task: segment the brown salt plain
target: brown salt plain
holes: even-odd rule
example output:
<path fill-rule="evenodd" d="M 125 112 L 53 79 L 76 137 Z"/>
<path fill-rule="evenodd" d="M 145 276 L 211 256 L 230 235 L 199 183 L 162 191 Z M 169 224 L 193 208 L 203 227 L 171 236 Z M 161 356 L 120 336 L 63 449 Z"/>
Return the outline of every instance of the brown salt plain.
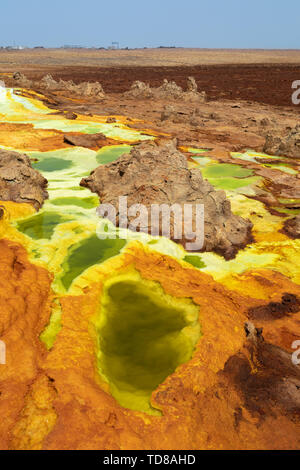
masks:
<path fill-rule="evenodd" d="M 126 91 L 134 80 L 139 80 L 149 82 L 151 86 L 159 86 L 164 78 L 175 80 L 177 84 L 184 87 L 188 76 L 192 75 L 196 78 L 199 88 L 205 90 L 210 99 L 239 99 L 262 102 L 274 105 L 291 106 L 291 82 L 300 79 L 300 50 L 243 50 L 163 48 L 157 49 L 116 50 L 78 49 L 33 49 L 12 51 L 0 50 L 0 73 L 11 73 L 17 70 L 25 74 L 29 79 L 39 79 L 47 73 L 51 73 L 55 79 L 73 80 L 77 83 L 84 81 L 100 81 L 107 93 L 120 93 Z"/>

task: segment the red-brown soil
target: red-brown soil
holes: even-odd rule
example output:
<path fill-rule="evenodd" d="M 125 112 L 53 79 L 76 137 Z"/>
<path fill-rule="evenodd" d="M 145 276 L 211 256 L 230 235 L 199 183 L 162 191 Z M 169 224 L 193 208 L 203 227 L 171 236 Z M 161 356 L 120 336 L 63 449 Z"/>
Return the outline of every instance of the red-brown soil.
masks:
<path fill-rule="evenodd" d="M 292 106 L 297 109 L 291 100 L 293 81 L 300 80 L 300 65 L 282 64 L 254 65 L 227 65 L 156 67 L 137 66 L 131 67 L 92 67 L 88 66 L 80 67 L 75 66 L 57 67 L 40 67 L 30 68 L 21 66 L 14 69 L 25 73 L 29 79 L 41 79 L 46 73 L 50 73 L 56 79 L 72 80 L 76 83 L 87 81 L 100 81 L 106 93 L 123 93 L 129 89 L 133 81 L 138 80 L 144 81 L 153 86 L 160 86 L 164 78 L 174 81 L 185 89 L 187 77 L 194 76 L 197 82 L 199 90 L 205 90 L 209 99 L 222 99 L 254 101 L 279 106 Z"/>

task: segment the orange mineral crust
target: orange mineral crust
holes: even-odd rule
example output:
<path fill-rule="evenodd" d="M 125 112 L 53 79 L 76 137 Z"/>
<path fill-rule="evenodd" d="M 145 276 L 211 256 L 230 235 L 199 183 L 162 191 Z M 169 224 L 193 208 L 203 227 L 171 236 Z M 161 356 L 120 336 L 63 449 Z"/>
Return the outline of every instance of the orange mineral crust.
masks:
<path fill-rule="evenodd" d="M 80 281 L 74 289 L 79 295 L 67 295 L 60 298 L 62 309 L 62 326 L 51 349 L 48 354 L 38 337 L 49 321 L 51 297 L 51 277 L 45 270 L 29 263 L 25 250 L 19 245 L 2 239 L 0 245 L 1 333 L 7 347 L 7 365 L 1 367 L 0 409 L 2 418 L 0 426 L 0 449 L 7 449 L 192 449 L 295 449 L 299 447 L 299 407 L 296 390 L 300 382 L 298 369 L 292 364 L 289 350 L 289 342 L 300 319 L 296 304 L 300 288 L 278 273 L 267 275 L 262 271 L 249 272 L 233 283 L 233 290 L 214 281 L 212 277 L 164 255 L 152 252 L 138 243 L 132 243 L 123 254 L 98 267 L 91 276 Z M 100 374 L 97 360 L 99 349 L 97 322 L 104 314 L 103 300 L 108 284 L 120 277 L 125 279 L 130 277 L 159 287 L 168 296 L 178 302 L 192 302 L 199 312 L 200 337 L 197 342 L 192 359 L 177 367 L 152 393 L 151 404 L 154 414 L 138 411 L 121 406 L 111 393 L 110 383 Z M 123 297 L 124 313 L 126 303 Z"/>
<path fill-rule="evenodd" d="M 57 130 L 51 128 L 51 122 L 49 125 L 49 129 L 35 129 L 32 124 L 8 123 L 0 123 L 0 145 L 6 147 L 19 149 L 25 151 L 35 151 L 44 152 L 66 148 L 76 145 L 96 150 L 108 145 L 116 145 L 129 143 L 126 141 L 120 140 L 105 137 L 102 133 L 93 135 L 77 133 L 75 132 L 64 132 Z"/>
<path fill-rule="evenodd" d="M 28 392 L 22 412 L 16 420 L 11 445 L 18 449 L 208 449 L 261 449 L 296 448 L 299 444 L 297 435 L 298 419 L 294 411 L 293 395 L 285 403 L 279 396 L 280 384 L 292 386 L 299 378 L 291 377 L 290 356 L 278 347 L 263 341 L 260 331 L 256 331 L 252 324 L 246 329 L 247 339 L 244 326 L 249 308 L 259 306 L 259 301 L 230 290 L 215 282 L 210 276 L 180 264 L 172 258 L 143 249 L 141 245 L 135 244 L 125 253 L 117 257 L 107 270 L 100 268 L 95 278 L 95 283 L 84 287 L 82 295 L 61 297 L 62 311 L 62 327 L 50 352 L 43 365 L 43 375 L 37 378 Z M 101 299 L 106 283 L 116 276 L 125 276 L 135 272 L 144 280 L 160 283 L 165 293 L 179 299 L 190 297 L 199 308 L 199 322 L 201 326 L 201 335 L 191 360 L 180 366 L 152 393 L 151 404 L 159 413 L 155 415 L 127 409 L 119 405 L 111 395 L 109 385 L 101 376 L 97 367 L 97 342 L 96 317 L 101 315 Z M 46 425 L 42 419 L 43 413 L 48 420 Z"/>
<path fill-rule="evenodd" d="M 20 414 L 28 400 L 31 385 L 36 380 L 45 353 L 45 349 L 39 339 L 39 334 L 48 322 L 50 314 L 51 290 L 51 277 L 46 270 L 32 265 L 28 260 L 26 251 L 23 247 L 12 242 L 1 239 L 0 244 L 0 328 L 1 340 L 6 344 L 6 365 L 0 365 L 0 449 L 6 449 L 10 447 L 14 426 L 20 418 Z M 37 418 L 33 417 L 33 421 Z"/>
<path fill-rule="evenodd" d="M 64 141 L 64 135 L 61 131 L 44 129 L 34 129 L 33 124 L 7 123 L 0 123 L 0 145 L 6 147 L 18 149 L 26 151 L 48 151 L 68 147 L 68 146 Z"/>

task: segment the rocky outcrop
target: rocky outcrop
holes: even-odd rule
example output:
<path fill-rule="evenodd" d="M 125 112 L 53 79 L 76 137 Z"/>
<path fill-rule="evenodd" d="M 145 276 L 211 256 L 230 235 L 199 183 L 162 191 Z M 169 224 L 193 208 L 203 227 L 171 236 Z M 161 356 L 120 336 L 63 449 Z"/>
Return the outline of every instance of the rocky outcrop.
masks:
<path fill-rule="evenodd" d="M 147 99 L 154 98 L 152 99 L 173 100 L 182 100 L 186 102 L 195 102 L 202 103 L 206 102 L 207 98 L 205 91 L 199 93 L 197 85 L 195 80 L 193 77 L 189 77 L 187 81 L 187 91 L 185 91 L 173 81 L 169 82 L 166 78 L 160 87 L 154 88 L 150 88 L 149 84 L 145 84 L 144 82 L 136 81 L 132 84 L 131 89 L 125 93 L 125 97 L 129 97 L 143 99 Z"/>
<path fill-rule="evenodd" d="M 98 82 L 91 83 L 89 82 L 84 82 L 77 85 L 73 85 L 72 83 L 70 91 L 72 91 L 77 94 L 81 96 L 87 97 L 91 97 L 104 98 L 105 96 L 104 91 L 101 84 Z M 67 83 L 69 82 L 64 82 Z"/>
<path fill-rule="evenodd" d="M 144 99 L 153 98 L 153 93 L 150 87 L 150 85 L 140 81 L 134 81 L 131 86 L 130 90 L 126 92 L 125 92 L 124 96 L 126 97 L 133 98 L 137 98 Z"/>
<path fill-rule="evenodd" d="M 170 120 L 170 119 L 172 120 L 177 117 L 177 113 L 174 107 L 175 106 L 169 105 L 165 105 L 163 110 L 161 114 L 161 121 Z"/>
<path fill-rule="evenodd" d="M 19 72 L 15 72 L 17 73 L 14 73 L 13 78 L 16 83 L 17 86 L 21 88 L 31 88 L 33 84 L 33 83 L 31 80 L 27 79 L 25 75 Z"/>
<path fill-rule="evenodd" d="M 198 90 L 198 86 L 194 77 L 188 77 L 187 82 L 187 92 L 191 92 L 196 93 Z"/>
<path fill-rule="evenodd" d="M 105 96 L 102 86 L 99 82 L 83 82 L 79 84 L 75 84 L 72 80 L 68 81 L 61 80 L 57 81 L 49 74 L 45 75 L 40 81 L 31 81 L 26 78 L 22 73 L 16 72 L 13 77 L 15 81 L 19 87 L 30 88 L 34 86 L 35 87 L 43 89 L 54 92 L 57 91 L 66 91 L 84 97 L 91 97 L 104 98 Z"/>
<path fill-rule="evenodd" d="M 275 170 L 267 168 L 261 168 L 256 170 L 256 174 L 262 176 L 268 180 L 268 189 L 274 196 L 286 199 L 300 199 L 300 178 L 298 178 L 298 175 L 293 175 Z"/>
<path fill-rule="evenodd" d="M 134 148 L 130 154 L 126 154 L 110 164 L 100 166 L 88 177 L 82 179 L 81 185 L 98 194 L 101 199 L 102 203 L 110 203 L 117 209 L 119 205 L 119 196 L 128 196 L 128 207 L 138 203 L 145 205 L 150 213 L 152 204 L 178 204 L 184 212 L 184 204 L 204 204 L 205 218 L 203 251 L 214 251 L 222 255 L 227 259 L 233 258 L 239 249 L 251 241 L 251 222 L 233 214 L 230 203 L 224 191 L 215 191 L 208 181 L 203 180 L 201 173 L 198 169 L 189 170 L 187 164 L 186 157 L 176 149 L 174 142 L 170 142 L 160 147 L 153 143 L 144 143 Z M 175 240 L 186 246 L 187 237 L 176 239 L 174 217 L 171 216 L 170 238 Z M 140 230 L 150 233 L 150 220 L 147 225 Z M 195 231 L 195 214 L 192 215 L 193 229 Z M 159 221 L 159 233 L 163 232 Z M 134 219 L 129 217 L 129 223 Z"/>
<path fill-rule="evenodd" d="M 77 95 L 87 97 L 91 97 L 91 96 L 99 98 L 104 98 L 104 92 L 102 87 L 99 82 L 89 83 L 91 82 L 83 82 L 79 84 L 76 84 L 72 81 L 65 81 L 61 79 L 58 82 L 53 79 L 51 75 L 47 74 L 49 75 L 44 76 L 40 83 L 41 87 L 51 91 L 68 91 Z"/>
<path fill-rule="evenodd" d="M 12 201 L 22 203 L 30 203 L 38 210 L 43 204 L 44 200 L 48 198 L 48 194 L 46 190 L 48 181 L 36 170 L 32 168 L 30 160 L 26 155 L 4 150 L 0 150 L 0 200 L 7 201 Z"/>
<path fill-rule="evenodd" d="M 194 101 L 200 103 L 204 103 L 207 99 L 206 94 L 204 91 L 199 94 L 198 89 L 195 79 L 193 77 L 189 77 L 187 81 L 187 89 L 186 93 L 185 91 L 173 81 L 169 82 L 165 79 L 161 87 L 153 89 L 154 96 L 159 99 L 167 99 L 182 100 L 186 102 Z"/>
<path fill-rule="evenodd" d="M 119 143 L 124 143 L 124 141 L 118 141 L 120 140 L 110 138 L 101 133 L 91 134 L 71 133 L 64 134 L 64 142 L 70 145 L 73 145 L 79 147 L 83 147 L 96 150 L 105 146 L 117 145 Z"/>
<path fill-rule="evenodd" d="M 300 238 L 300 214 L 295 217 L 287 220 L 284 223 L 282 231 L 284 233 L 293 239 L 297 239 Z"/>
<path fill-rule="evenodd" d="M 170 81 L 170 82 L 166 79 L 164 79 L 163 83 L 160 87 L 153 89 L 154 96 L 157 98 L 162 99 L 176 99 L 174 100 L 180 99 L 183 95 L 183 91 L 181 87 L 177 85 L 174 81 Z"/>
<path fill-rule="evenodd" d="M 269 154 L 274 155 L 285 156 L 289 157 L 300 158 L 300 126 L 298 125 L 294 128 L 284 137 L 276 135 L 272 133 L 267 133 L 266 140 L 263 151 Z"/>
<path fill-rule="evenodd" d="M 44 88 L 51 91 L 55 91 L 59 89 L 59 83 L 55 80 L 53 78 L 51 74 L 47 74 L 40 80 L 39 85 Z"/>

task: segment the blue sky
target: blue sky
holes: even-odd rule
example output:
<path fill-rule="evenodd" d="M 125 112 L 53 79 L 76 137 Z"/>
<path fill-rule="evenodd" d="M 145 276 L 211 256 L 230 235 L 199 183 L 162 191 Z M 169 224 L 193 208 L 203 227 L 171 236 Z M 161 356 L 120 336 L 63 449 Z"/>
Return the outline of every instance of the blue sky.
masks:
<path fill-rule="evenodd" d="M 86 46 L 108 46 L 113 41 L 119 41 L 122 47 L 154 47 L 162 45 L 169 46 L 216 48 L 300 48 L 300 0 L 172 0 L 18 0 L 0 0 L 0 47 L 15 43 L 19 45 L 56 47 L 65 44 L 76 44 Z"/>

